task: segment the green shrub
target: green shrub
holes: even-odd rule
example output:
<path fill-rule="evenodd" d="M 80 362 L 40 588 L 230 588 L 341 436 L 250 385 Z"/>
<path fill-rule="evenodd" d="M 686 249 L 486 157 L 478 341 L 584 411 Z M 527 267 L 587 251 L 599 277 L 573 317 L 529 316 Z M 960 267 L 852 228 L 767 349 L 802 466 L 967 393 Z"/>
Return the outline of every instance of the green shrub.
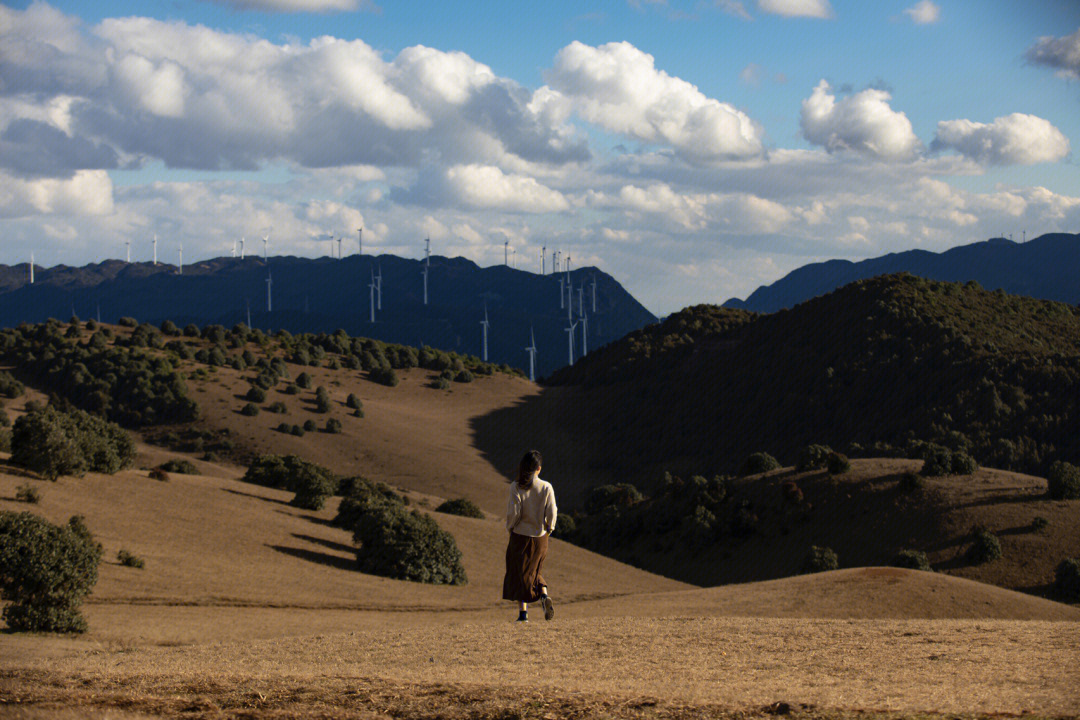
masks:
<path fill-rule="evenodd" d="M 162 482 L 168 482 L 170 478 L 168 474 L 163 470 L 159 468 L 155 468 L 150 470 L 148 476 L 152 479 Z"/>
<path fill-rule="evenodd" d="M 118 319 L 117 324 L 122 327 L 128 327 L 135 328 L 138 324 L 137 320 L 132 317 L 126 316 Z"/>
<path fill-rule="evenodd" d="M 304 431 L 309 432 L 313 432 L 317 430 L 317 425 L 314 420 L 308 419 L 303 423 L 303 427 Z"/>
<path fill-rule="evenodd" d="M 819 469 L 825 467 L 828 456 L 832 451 L 828 446 L 817 444 L 810 444 L 800 450 L 796 464 L 796 471 L 803 472 L 814 469 Z"/>
<path fill-rule="evenodd" d="M 337 482 L 326 470 L 305 462 L 290 475 L 289 482 L 291 488 L 296 494 L 290 504 L 308 510 L 319 510 L 323 508 L 326 500 L 334 494 L 337 489 Z"/>
<path fill-rule="evenodd" d="M 0 452 L 11 452 L 11 430 L 5 427 L 0 427 Z"/>
<path fill-rule="evenodd" d="M 467 580 L 460 552 L 452 535 L 441 529 L 431 517 L 416 511 L 407 511 L 400 507 L 388 505 L 376 508 L 361 515 L 354 531 L 354 541 L 357 545 L 357 565 L 361 572 L 399 579 L 434 584 L 465 584 Z"/>
<path fill-rule="evenodd" d="M 316 396 L 315 408 L 317 412 L 324 414 L 330 412 L 332 405 L 328 397 L 324 396 Z"/>
<path fill-rule="evenodd" d="M 287 434 L 291 432 L 291 426 L 288 422 L 283 422 L 278 425 L 276 429 L 280 432 Z"/>
<path fill-rule="evenodd" d="M 435 508 L 437 512 L 474 518 L 483 518 L 484 515 L 480 508 L 471 500 L 464 498 L 459 498 L 445 501 Z"/>
<path fill-rule="evenodd" d="M 362 418 L 365 416 L 362 408 L 357 408 L 352 414 L 353 416 L 358 418 Z"/>
<path fill-rule="evenodd" d="M 118 550 L 117 559 L 122 566 L 143 569 L 145 564 L 143 559 L 131 553 L 125 549 Z"/>
<path fill-rule="evenodd" d="M 25 388 L 23 384 L 17 380 L 9 373 L 5 371 L 0 371 L 0 395 L 13 399 L 20 397 L 24 394 Z"/>
<path fill-rule="evenodd" d="M 1047 477 L 1048 494 L 1051 499 L 1080 499 L 1080 469 L 1070 463 L 1062 461 L 1058 461 L 1052 464 Z"/>
<path fill-rule="evenodd" d="M 135 446 L 129 435 L 118 426 L 77 409 L 61 412 L 49 406 L 44 408 L 32 410 L 17 420 L 11 433 L 12 462 L 38 473 L 47 479 L 54 480 L 61 475 L 80 475 L 87 471 L 112 474 L 131 464 L 135 455 Z"/>
<path fill-rule="evenodd" d="M 978 528 L 973 531 L 972 543 L 967 552 L 966 557 L 971 564 L 982 564 L 990 562 L 1003 556 L 999 539 L 994 535 L 985 529 Z"/>
<path fill-rule="evenodd" d="M 329 418 L 326 423 L 325 428 L 325 432 L 332 434 L 340 434 L 342 431 L 342 424 L 340 420 L 333 418 Z"/>
<path fill-rule="evenodd" d="M 404 507 L 406 499 L 383 483 L 376 483 L 360 476 L 343 478 L 339 484 L 339 490 L 343 496 L 336 516 L 331 522 L 332 526 L 354 531 L 361 516 L 375 508 L 390 505 Z"/>
<path fill-rule="evenodd" d="M 938 477 L 948 475 L 952 469 L 952 452 L 947 448 L 935 445 L 928 445 L 924 450 L 923 457 L 924 463 L 920 473 L 926 477 Z"/>
<path fill-rule="evenodd" d="M 37 504 L 40 500 L 40 494 L 37 488 L 28 483 L 16 487 L 15 500 L 19 502 L 23 502 L 31 504 Z"/>
<path fill-rule="evenodd" d="M 826 464 L 829 475 L 846 474 L 850 469 L 850 463 L 847 457 L 840 453 L 834 452 L 830 452 L 826 459 Z"/>
<path fill-rule="evenodd" d="M 194 475 L 199 474 L 197 468 L 191 461 L 184 459 L 172 459 L 160 464 L 159 469 L 167 473 L 172 473 Z"/>
<path fill-rule="evenodd" d="M 802 573 L 814 573 L 838 569 L 838 558 L 835 552 L 829 547 L 811 546 L 803 562 L 801 569 Z"/>
<path fill-rule="evenodd" d="M 757 452 L 750 455 L 744 462 L 740 471 L 740 475 L 744 476 L 765 473 L 779 468 L 780 464 L 776 459 L 767 453 L 763 452 Z"/>
<path fill-rule="evenodd" d="M 306 372 L 301 372 L 297 377 L 295 382 L 298 387 L 305 389 L 310 389 L 312 385 L 312 379 L 311 375 Z"/>
<path fill-rule="evenodd" d="M 951 473 L 958 475 L 973 475 L 978 469 L 978 464 L 971 456 L 964 452 L 960 451 L 956 451 L 952 453 L 951 464 Z"/>
<path fill-rule="evenodd" d="M 1074 558 L 1069 558 L 1062 561 L 1056 568 L 1054 589 L 1058 596 L 1066 602 L 1080 602 L 1080 559 Z"/>
<path fill-rule="evenodd" d="M 442 377 L 437 377 L 432 383 L 432 387 L 443 390 L 449 390 L 451 387 L 451 382 L 449 379 Z"/>
<path fill-rule="evenodd" d="M 560 514 L 557 519 L 555 528 L 552 533 L 552 536 L 560 539 L 566 539 L 571 537 L 576 533 L 577 525 L 575 518 L 568 514 Z"/>
<path fill-rule="evenodd" d="M 287 408 L 285 404 L 281 401 L 277 401 L 271 404 L 266 408 L 269 412 L 277 414 L 283 414 L 287 413 Z"/>
<path fill-rule="evenodd" d="M 295 424 L 290 427 L 290 432 L 293 436 L 302 437 L 306 432 L 304 428 L 299 425 Z"/>
<path fill-rule="evenodd" d="M 931 571 L 932 569 L 925 553 L 917 550 L 902 550 L 892 560 L 891 565 L 895 567 L 906 568 L 924 571 Z"/>
<path fill-rule="evenodd" d="M 250 464 L 242 480 L 253 484 L 290 491 L 295 493 L 299 492 L 295 478 L 317 476 L 333 481 L 334 475 L 330 470 L 305 460 L 295 455 L 262 455 Z M 336 481 L 332 486 L 335 491 L 337 487 Z"/>
<path fill-rule="evenodd" d="M 398 386 L 399 380 L 397 375 L 393 368 L 385 366 L 381 366 L 372 369 L 369 373 L 371 381 L 391 387 Z"/>
<path fill-rule="evenodd" d="M 912 493 L 921 490 L 925 487 L 925 480 L 918 474 L 909 471 L 904 473 L 900 478 L 897 486 L 900 491 L 906 493 Z"/>
<path fill-rule="evenodd" d="M 242 415 L 253 417 L 259 415 L 259 407 L 249 402 L 242 407 L 240 411 Z"/>
<path fill-rule="evenodd" d="M 300 391 L 299 387 L 295 384 L 290 384 L 284 387 L 283 392 L 288 395 L 297 395 Z"/>
<path fill-rule="evenodd" d="M 1032 519 L 1031 526 L 1032 530 L 1037 532 L 1043 530 L 1049 526 L 1049 521 L 1045 517 L 1037 516 Z"/>
<path fill-rule="evenodd" d="M 172 320 L 165 320 L 160 327 L 161 332 L 165 335 L 170 336 L 179 336 L 181 332 L 177 325 Z"/>
<path fill-rule="evenodd" d="M 643 496 L 634 485 L 626 483 L 611 485 L 605 485 L 594 488 L 586 499 L 584 506 L 587 515 L 598 515 L 606 508 L 611 506 L 623 508 L 628 507 L 642 501 Z"/>
<path fill-rule="evenodd" d="M 252 386 L 245 395 L 245 399 L 253 403 L 263 403 L 266 399 L 266 392 L 263 388 Z"/>
<path fill-rule="evenodd" d="M 347 398 L 346 403 L 346 407 L 353 409 L 358 409 L 362 408 L 362 403 L 358 397 L 354 393 L 350 393 Z"/>
<path fill-rule="evenodd" d="M 84 632 L 88 626 L 79 611 L 79 605 L 97 581 L 97 570 L 102 551 L 87 530 L 80 517 L 72 517 L 66 526 L 58 526 L 32 514 L 0 511 L 0 597 L 10 602 L 1 615 L 11 631 L 42 632 Z"/>
<path fill-rule="evenodd" d="M 473 381 L 474 377 L 472 373 L 467 369 L 463 369 L 455 375 L 454 380 L 455 382 L 464 383 L 469 383 Z"/>

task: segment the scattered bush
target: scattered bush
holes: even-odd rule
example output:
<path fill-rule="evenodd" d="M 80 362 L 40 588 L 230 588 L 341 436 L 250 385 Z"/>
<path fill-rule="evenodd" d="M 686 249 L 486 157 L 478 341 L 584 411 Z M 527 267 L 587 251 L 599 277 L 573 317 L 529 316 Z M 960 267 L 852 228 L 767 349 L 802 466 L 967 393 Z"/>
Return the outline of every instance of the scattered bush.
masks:
<path fill-rule="evenodd" d="M 330 470 L 305 460 L 295 455 L 262 455 L 250 464 L 242 479 L 246 482 L 268 487 L 286 490 L 295 493 L 299 491 L 295 478 L 317 476 L 330 481 L 334 481 L 334 475 Z M 332 490 L 336 492 L 337 484 L 335 480 L 332 484 Z"/>
<path fill-rule="evenodd" d="M 337 483 L 335 478 L 322 468 L 309 463 L 305 463 L 293 471 L 289 479 L 290 487 L 296 494 L 290 504 L 308 510 L 321 510 L 325 504 L 326 499 L 332 496 L 337 491 Z"/>
<path fill-rule="evenodd" d="M 314 420 L 308 418 L 303 424 L 303 429 L 307 432 L 313 432 L 317 430 L 317 425 Z"/>
<path fill-rule="evenodd" d="M 847 473 L 850 469 L 850 463 L 847 457 L 840 453 L 834 452 L 830 452 L 826 459 L 826 466 L 829 474 L 834 475 Z"/>
<path fill-rule="evenodd" d="M 363 514 L 377 507 L 388 505 L 403 507 L 406 503 L 405 498 L 383 483 L 375 483 L 361 476 L 357 476 L 342 479 L 339 484 L 339 490 L 343 497 L 335 517 L 331 522 L 333 526 L 353 531 Z"/>
<path fill-rule="evenodd" d="M 830 547 L 811 546 L 803 562 L 801 573 L 814 573 L 838 569 L 838 559 L 836 554 Z"/>
<path fill-rule="evenodd" d="M 1049 526 L 1049 521 L 1045 517 L 1037 516 L 1033 518 L 1031 524 L 1031 528 L 1037 532 L 1043 530 Z"/>
<path fill-rule="evenodd" d="M 634 485 L 626 483 L 611 485 L 605 485 L 594 488 L 586 499 L 584 506 L 587 515 L 598 515 L 606 508 L 612 506 L 624 508 L 635 504 L 643 500 L 643 496 Z"/>
<path fill-rule="evenodd" d="M 375 382 L 381 384 L 391 387 L 397 386 L 399 382 L 398 377 L 393 368 L 385 366 L 381 366 L 372 369 L 369 373 L 370 379 Z"/>
<path fill-rule="evenodd" d="M 191 461 L 184 459 L 172 459 L 161 464 L 158 468 L 167 473 L 172 473 L 193 475 L 197 475 L 198 471 L 196 467 Z"/>
<path fill-rule="evenodd" d="M 129 435 L 118 426 L 77 409 L 61 412 L 50 406 L 30 411 L 15 422 L 11 437 L 12 462 L 38 473 L 48 480 L 54 480 L 61 475 L 78 475 L 90 471 L 112 474 L 131 464 L 135 455 L 135 446 Z"/>
<path fill-rule="evenodd" d="M 296 395 L 300 393 L 300 388 L 295 384 L 290 384 L 284 387 L 283 392 L 288 395 Z"/>
<path fill-rule="evenodd" d="M 362 408 L 358 408 L 351 414 L 355 417 L 359 418 L 363 418 L 364 416 L 364 412 Z"/>
<path fill-rule="evenodd" d="M 154 468 L 149 471 L 149 478 L 162 482 L 168 482 L 170 479 L 169 475 L 163 470 L 159 468 Z"/>
<path fill-rule="evenodd" d="M 0 371 L 0 395 L 13 399 L 20 397 L 25 393 L 25 386 L 17 380 L 9 373 L 5 371 Z"/>
<path fill-rule="evenodd" d="M 445 501 L 435 508 L 437 512 L 473 518 L 483 518 L 484 515 L 480 508 L 471 500 L 464 498 L 459 498 Z"/>
<path fill-rule="evenodd" d="M 460 383 L 471 383 L 474 379 L 473 373 L 467 369 L 463 369 L 454 376 L 454 381 Z"/>
<path fill-rule="evenodd" d="M 796 471 L 803 472 L 814 469 L 819 469 L 825 467 L 828 456 L 832 451 L 828 446 L 817 444 L 811 444 L 800 450 L 796 464 Z"/>
<path fill-rule="evenodd" d="M 892 560 L 891 565 L 895 567 L 906 568 L 924 571 L 931 571 L 932 569 L 925 553 L 917 550 L 902 550 Z"/>
<path fill-rule="evenodd" d="M 97 570 L 102 551 L 78 516 L 72 517 L 66 526 L 58 526 L 32 514 L 0 511 L 0 597 L 10 602 L 1 614 L 10 630 L 38 632 L 84 632 L 88 626 L 79 612 L 79 605 L 97 581 Z"/>
<path fill-rule="evenodd" d="M 0 452 L 11 452 L 11 431 L 4 427 L 0 427 Z"/>
<path fill-rule="evenodd" d="M 925 487 L 925 480 L 918 474 L 909 471 L 904 473 L 900 478 L 898 482 L 898 488 L 901 492 L 908 493 L 912 493 L 921 490 Z"/>
<path fill-rule="evenodd" d="M 145 564 L 143 559 L 131 553 L 125 549 L 118 550 L 117 559 L 122 566 L 143 569 Z"/>
<path fill-rule="evenodd" d="M 1067 499 L 1080 499 L 1080 469 L 1070 463 L 1062 461 L 1058 461 L 1052 464 L 1047 476 L 1048 492 L 1049 497 L 1056 500 Z"/>
<path fill-rule="evenodd" d="M 315 406 L 316 411 L 323 414 L 329 413 L 332 408 L 329 398 L 324 396 L 316 397 Z"/>
<path fill-rule="evenodd" d="M 1080 602 L 1080 558 L 1069 558 L 1062 561 L 1055 570 L 1055 581 L 1054 588 L 1059 597 L 1066 602 Z"/>
<path fill-rule="evenodd" d="M 242 407 L 240 412 L 243 415 L 251 417 L 259 415 L 259 407 L 249 402 Z"/>
<path fill-rule="evenodd" d="M 347 398 L 345 403 L 347 408 L 354 409 L 358 409 L 362 408 L 362 403 L 358 397 L 354 393 L 350 393 Z"/>
<path fill-rule="evenodd" d="M 283 414 L 287 413 L 287 408 L 285 404 L 281 401 L 277 401 L 271 404 L 266 408 L 269 412 L 277 414 Z"/>
<path fill-rule="evenodd" d="M 137 327 L 138 323 L 136 319 L 132 317 L 126 316 L 118 319 L 117 324 L 122 327 L 128 327 L 133 328 Z"/>
<path fill-rule="evenodd" d="M 291 426 L 288 422 L 283 422 L 278 425 L 276 429 L 280 432 L 286 433 L 287 434 L 291 432 Z"/>
<path fill-rule="evenodd" d="M 266 399 L 266 392 L 263 388 L 252 386 L 245 395 L 245 399 L 253 403 L 263 403 Z"/>
<path fill-rule="evenodd" d="M 432 383 L 432 387 L 443 390 L 449 390 L 451 387 L 451 382 L 449 379 L 442 377 L 437 377 Z"/>
<path fill-rule="evenodd" d="M 972 543 L 967 552 L 966 557 L 971 564 L 985 564 L 1001 557 L 1002 551 L 999 539 L 984 528 L 976 528 L 973 533 Z"/>
<path fill-rule="evenodd" d="M 960 451 L 953 451 L 951 461 L 951 473 L 957 475 L 973 475 L 978 469 L 978 464 L 971 456 L 964 452 Z"/>
<path fill-rule="evenodd" d="M 333 418 L 331 418 L 326 421 L 325 430 L 327 433 L 334 434 L 340 434 L 342 431 L 342 424 L 340 420 Z"/>
<path fill-rule="evenodd" d="M 938 477 L 948 475 L 952 469 L 952 451 L 945 447 L 934 445 L 928 445 L 924 450 L 923 457 L 924 463 L 920 473 L 926 477 Z"/>
<path fill-rule="evenodd" d="M 16 487 L 15 500 L 19 502 L 23 502 L 31 504 L 37 504 L 40 500 L 40 494 L 37 488 L 28 483 Z"/>
<path fill-rule="evenodd" d="M 294 436 L 298 437 L 302 437 L 306 432 L 304 428 L 299 425 L 295 424 L 290 427 L 290 433 Z"/>
<path fill-rule="evenodd" d="M 354 541 L 357 545 L 357 564 L 361 572 L 401 579 L 433 584 L 463 584 L 467 582 L 460 552 L 452 535 L 441 529 L 431 517 L 416 511 L 407 511 L 403 508 L 389 505 L 377 508 L 360 516 L 354 531 Z"/>
<path fill-rule="evenodd" d="M 162 334 L 169 336 L 179 336 L 181 332 L 177 325 L 172 320 L 165 320 L 160 327 Z"/>
<path fill-rule="evenodd" d="M 779 468 L 780 464 L 776 459 L 767 453 L 763 452 L 758 452 L 750 455 L 745 461 L 740 471 L 741 476 L 755 475 L 771 471 Z"/>
<path fill-rule="evenodd" d="M 312 385 L 312 380 L 311 376 L 307 372 L 303 372 L 298 375 L 296 379 L 295 384 L 301 388 L 306 389 L 310 389 Z"/>

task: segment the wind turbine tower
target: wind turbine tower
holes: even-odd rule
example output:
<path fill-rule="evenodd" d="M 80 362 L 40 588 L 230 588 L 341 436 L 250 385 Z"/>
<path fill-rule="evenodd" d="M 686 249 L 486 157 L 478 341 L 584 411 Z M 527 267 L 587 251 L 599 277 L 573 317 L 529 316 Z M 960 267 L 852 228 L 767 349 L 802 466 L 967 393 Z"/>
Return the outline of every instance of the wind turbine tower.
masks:
<path fill-rule="evenodd" d="M 30 284 L 34 284 L 34 256 L 33 251 L 31 254 L 29 272 L 29 280 Z"/>
<path fill-rule="evenodd" d="M 128 241 L 125 241 L 126 249 L 126 261 L 129 265 L 131 261 L 130 258 L 130 244 L 131 244 L 130 240 L 126 240 Z"/>
<path fill-rule="evenodd" d="M 574 361 L 574 334 L 577 323 L 571 322 L 565 330 L 568 334 L 569 365 L 572 365 Z"/>
<path fill-rule="evenodd" d="M 358 240 L 359 254 L 362 255 L 362 228 L 358 228 Z"/>
<path fill-rule="evenodd" d="M 178 274 L 182 275 L 183 264 L 182 257 L 183 250 L 181 242 L 178 246 L 178 253 L 179 257 L 178 264 Z"/>
<path fill-rule="evenodd" d="M 535 359 L 537 350 L 535 344 L 535 338 L 533 329 L 531 327 L 530 332 L 530 336 L 531 342 L 530 346 L 525 349 L 529 356 L 529 380 L 535 382 Z"/>
<path fill-rule="evenodd" d="M 242 236 L 240 243 L 240 259 L 243 260 L 245 256 L 245 237 Z"/>
<path fill-rule="evenodd" d="M 544 275 L 546 270 L 546 246 L 543 246 L 541 250 L 540 256 L 541 264 L 541 275 Z"/>
<path fill-rule="evenodd" d="M 422 269 L 423 281 L 423 303 L 426 307 L 428 303 L 428 279 L 430 264 L 430 240 L 429 238 L 425 240 L 425 263 Z"/>
<path fill-rule="evenodd" d="M 587 338 L 588 330 L 587 315 L 582 311 L 580 321 L 582 325 L 582 350 L 581 355 L 583 356 L 588 353 Z"/>
<path fill-rule="evenodd" d="M 268 243 L 270 235 L 268 234 L 262 238 L 264 245 L 264 262 L 268 262 Z"/>
<path fill-rule="evenodd" d="M 508 266 L 509 264 L 508 260 L 509 256 L 509 242 L 505 240 L 504 245 L 504 266 Z"/>
<path fill-rule="evenodd" d="M 251 328 L 251 319 L 250 302 L 246 300 L 246 306 L 247 324 L 248 328 Z"/>
<path fill-rule="evenodd" d="M 596 314 L 596 308 L 597 300 L 596 291 L 597 285 L 595 275 L 594 275 L 591 282 L 592 296 L 592 311 Z"/>
<path fill-rule="evenodd" d="M 153 240 L 153 263 L 155 266 L 158 264 L 157 255 L 157 236 L 155 233 Z"/>
<path fill-rule="evenodd" d="M 272 276 L 268 270 L 268 275 L 266 280 L 267 288 L 267 311 L 269 314 L 272 310 Z"/>
<path fill-rule="evenodd" d="M 488 314 L 485 305 L 484 320 L 480 322 L 482 329 L 482 360 L 487 363 L 488 359 L 488 331 L 489 327 Z"/>
<path fill-rule="evenodd" d="M 237 256 L 237 241 L 234 239 L 231 252 L 231 256 L 234 258 L 238 257 Z"/>
<path fill-rule="evenodd" d="M 344 238 L 340 237 L 337 239 L 338 245 L 338 259 L 342 259 L 342 245 L 343 239 Z"/>
<path fill-rule="evenodd" d="M 377 305 L 377 309 L 381 312 L 382 308 L 381 301 L 381 283 L 382 279 L 381 270 L 381 263 L 378 270 L 378 274 L 375 278 L 376 283 Z"/>
<path fill-rule="evenodd" d="M 565 291 L 564 293 L 565 285 L 565 280 L 563 277 L 559 277 L 560 295 L 560 309 L 564 309 L 565 305 Z"/>
<path fill-rule="evenodd" d="M 371 269 L 371 283 L 369 284 L 370 296 L 370 322 L 375 323 L 375 292 L 376 284 L 375 280 L 374 269 Z"/>

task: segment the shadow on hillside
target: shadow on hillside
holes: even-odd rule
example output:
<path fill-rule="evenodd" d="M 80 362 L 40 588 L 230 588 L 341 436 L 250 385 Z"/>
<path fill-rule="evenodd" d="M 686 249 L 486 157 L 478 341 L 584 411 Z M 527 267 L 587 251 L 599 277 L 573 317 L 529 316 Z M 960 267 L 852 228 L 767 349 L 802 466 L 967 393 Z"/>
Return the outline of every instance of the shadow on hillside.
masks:
<path fill-rule="evenodd" d="M 308 535 L 299 533 L 293 533 L 292 537 L 320 545 L 328 549 L 335 550 L 342 552 L 354 553 L 356 549 L 354 546 Z"/>
<path fill-rule="evenodd" d="M 346 558 L 321 552 L 300 548 L 296 548 L 277 545 L 267 545 L 272 549 L 278 552 L 315 563 L 328 566 L 351 571 L 356 569 L 356 563 L 355 558 Z"/>
<path fill-rule="evenodd" d="M 298 517 L 309 521 L 313 523 L 327 527 L 335 527 L 331 520 L 326 519 L 313 515 L 297 515 L 293 513 L 282 510 L 275 511 L 290 517 Z M 289 503 L 283 503 L 287 505 Z"/>
<path fill-rule="evenodd" d="M 278 499 L 266 497 L 229 488 L 223 488 L 223 491 L 229 493 L 252 498 L 272 503 L 284 505 L 289 505 L 289 502 Z"/>
<path fill-rule="evenodd" d="M 1018 503 L 1034 502 L 1047 499 L 1046 493 L 1037 491 L 1023 494 L 1011 493 L 1003 493 L 988 498 L 984 498 L 957 505 L 957 509 L 964 509 L 1005 504 Z"/>

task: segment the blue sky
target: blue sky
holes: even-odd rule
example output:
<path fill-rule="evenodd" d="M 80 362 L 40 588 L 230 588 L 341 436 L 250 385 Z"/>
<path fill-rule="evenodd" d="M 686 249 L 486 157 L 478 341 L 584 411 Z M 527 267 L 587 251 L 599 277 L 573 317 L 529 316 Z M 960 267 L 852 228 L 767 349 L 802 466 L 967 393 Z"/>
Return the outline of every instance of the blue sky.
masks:
<path fill-rule="evenodd" d="M 185 259 L 228 254 L 235 238 L 271 232 L 278 252 L 311 255 L 327 252 L 322 235 L 348 235 L 364 225 L 366 249 L 418 257 L 428 235 L 438 254 L 461 254 L 485 265 L 500 261 L 502 242 L 511 241 L 519 267 L 536 268 L 542 245 L 612 272 L 655 313 L 746 294 L 807 262 L 834 257 L 857 259 L 915 247 L 938 250 L 1003 233 L 1080 232 L 1080 177 L 1074 152 L 1080 133 L 1080 5 L 1074 2 L 746 0 L 580 3 L 373 3 L 356 0 L 145 1 L 5 3 L 0 14 L 0 262 L 82 263 L 120 255 L 125 239 L 137 247 L 155 232 L 185 246 Z"/>

